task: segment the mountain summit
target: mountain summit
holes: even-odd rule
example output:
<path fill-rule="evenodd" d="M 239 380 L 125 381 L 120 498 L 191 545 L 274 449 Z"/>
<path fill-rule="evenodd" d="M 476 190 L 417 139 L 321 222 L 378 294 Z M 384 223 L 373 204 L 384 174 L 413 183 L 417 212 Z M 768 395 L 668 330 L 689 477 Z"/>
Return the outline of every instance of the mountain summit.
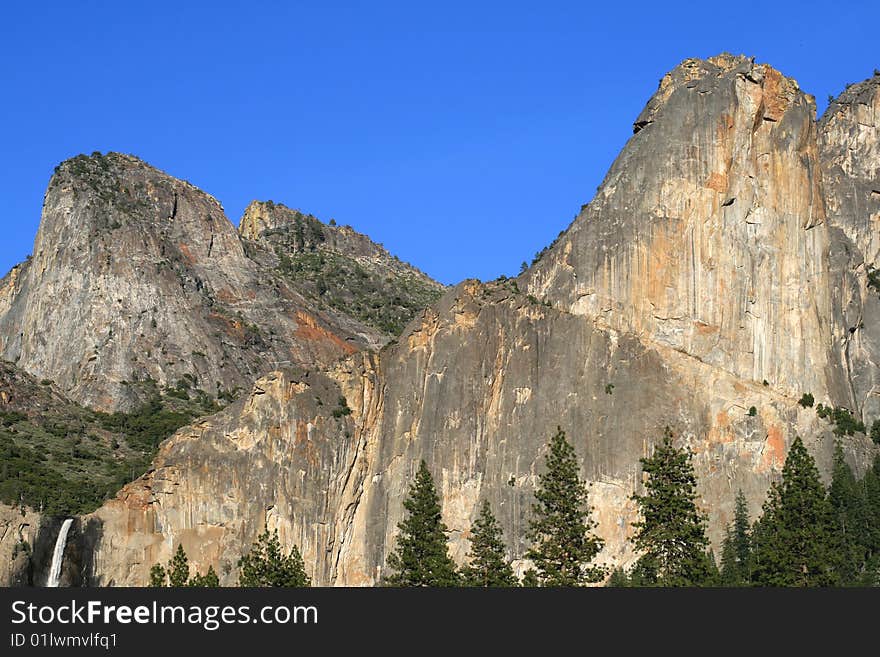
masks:
<path fill-rule="evenodd" d="M 247 387 L 248 392 L 221 412 L 181 429 L 163 444 L 150 470 L 82 521 L 94 528 L 86 548 L 93 584 L 144 585 L 151 564 L 169 560 L 171 547 L 181 543 L 199 572 L 212 565 L 224 584 L 235 582 L 235 562 L 264 528 L 277 531 L 283 545 L 297 545 L 316 584 L 371 585 L 382 581 L 412 476 L 423 459 L 436 480 L 453 557 L 461 563 L 468 552 L 471 527 L 484 499 L 495 511 L 518 572 L 526 567 L 528 516 L 548 440 L 561 425 L 579 457 L 607 566 L 632 563 L 633 497 L 643 483 L 641 460 L 668 431 L 693 453 L 700 507 L 710 512 L 709 538 L 717 548 L 733 515 L 735 494 L 741 489 L 753 518 L 778 478 L 790 445 L 800 435 L 827 476 L 836 439 L 858 473 L 879 453 L 863 430 L 880 416 L 876 382 L 880 337 L 876 237 L 880 211 L 878 93 L 873 80 L 847 90 L 818 123 L 812 98 L 781 73 L 750 58 L 724 55 L 706 60 L 687 59 L 663 78 L 594 199 L 535 263 L 514 280 L 464 281 L 412 316 L 399 338 L 377 351 L 359 349 L 370 337 L 346 331 L 333 314 L 351 307 L 354 321 L 378 330 L 369 295 L 326 296 L 330 266 L 378 285 L 375 264 L 393 281 L 429 282 L 341 228 L 327 226 L 300 212 L 266 203 L 251 205 L 240 225 L 241 238 L 214 226 L 216 204 L 182 182 L 178 193 L 142 212 L 139 239 L 184 259 L 183 296 L 156 269 L 142 268 L 139 278 L 104 247 L 96 260 L 80 237 L 46 239 L 50 228 L 42 227 L 37 242 L 55 244 L 5 280 L 0 302 L 5 349 L 24 368 L 62 382 L 72 391 L 89 387 L 63 357 L 68 344 L 81 344 L 79 322 L 107 299 L 121 299 L 97 325 L 106 337 L 140 335 L 125 300 L 162 289 L 171 301 L 162 312 L 200 316 L 202 305 L 178 302 L 224 284 L 204 273 L 201 287 L 185 276 L 213 257 L 240 264 L 227 270 L 241 278 L 234 306 L 256 325 L 276 327 L 260 344 L 241 346 L 240 362 L 264 364 L 284 344 L 314 366 L 280 367 Z M 78 198 L 104 203 L 104 188 L 73 194 L 65 174 L 50 185 L 44 226 L 95 225 L 106 214 L 87 211 Z M 261 305 L 266 281 L 279 296 L 315 306 L 310 316 L 326 318 L 310 332 L 294 316 L 296 342 L 275 323 L 276 296 Z M 169 209 L 185 207 L 188 226 L 202 225 L 188 258 L 166 225 Z M 67 290 L 69 309 L 47 308 L 46 300 Z M 835 422 L 845 416 L 853 425 L 835 435 Z M 106 294 L 104 280 L 132 292 Z M 402 296 L 389 307 L 413 309 Z M 241 379 L 260 367 L 240 367 Z M 136 190 L 136 177 L 121 184 Z"/>

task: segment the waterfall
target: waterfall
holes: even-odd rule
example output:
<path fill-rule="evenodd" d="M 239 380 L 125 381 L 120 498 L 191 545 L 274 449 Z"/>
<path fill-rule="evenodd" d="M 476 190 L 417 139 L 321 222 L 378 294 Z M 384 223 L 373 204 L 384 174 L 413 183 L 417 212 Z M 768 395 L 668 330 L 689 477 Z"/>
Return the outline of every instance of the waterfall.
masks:
<path fill-rule="evenodd" d="M 58 587 L 65 547 L 69 530 L 73 522 L 73 518 L 69 518 L 64 520 L 55 543 L 51 566 L 46 586 L 49 587 Z"/>

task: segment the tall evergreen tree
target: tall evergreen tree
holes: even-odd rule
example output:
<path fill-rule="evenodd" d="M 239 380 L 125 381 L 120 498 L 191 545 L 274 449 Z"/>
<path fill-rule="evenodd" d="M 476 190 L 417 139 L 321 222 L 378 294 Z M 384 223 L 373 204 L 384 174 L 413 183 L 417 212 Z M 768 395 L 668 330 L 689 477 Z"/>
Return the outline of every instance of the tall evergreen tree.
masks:
<path fill-rule="evenodd" d="M 641 520 L 634 524 L 636 531 L 633 544 L 643 553 L 634 572 L 641 572 L 639 585 L 696 586 L 710 583 L 714 568 L 707 557 L 708 541 L 705 532 L 706 519 L 696 507 L 696 480 L 689 450 L 675 448 L 672 443 L 672 433 L 667 427 L 662 443 L 656 447 L 653 456 L 641 459 L 643 472 L 649 476 L 645 484 L 646 494 L 632 496 L 640 508 Z"/>
<path fill-rule="evenodd" d="M 740 570 L 734 545 L 734 532 L 733 525 L 728 525 L 722 545 L 721 566 L 721 585 L 727 587 L 735 587 L 742 586 L 743 582 L 740 575 Z"/>
<path fill-rule="evenodd" d="M 869 550 L 873 555 L 880 557 L 880 456 L 877 456 L 872 469 L 868 470 L 863 478 L 862 482 L 865 498 L 865 514 L 868 525 L 867 538 Z"/>
<path fill-rule="evenodd" d="M 750 522 L 747 500 L 741 488 L 736 495 L 732 539 L 739 578 L 742 584 L 751 584 L 752 557 L 751 551 Z"/>
<path fill-rule="evenodd" d="M 167 574 L 165 568 L 159 563 L 153 565 L 150 571 L 150 587 L 165 587 L 167 583 Z"/>
<path fill-rule="evenodd" d="M 507 557 L 501 528 L 492 512 L 488 500 L 484 500 L 481 506 L 479 516 L 474 523 L 471 541 L 470 562 L 462 571 L 463 582 L 466 586 L 483 587 L 510 587 L 518 584 Z"/>
<path fill-rule="evenodd" d="M 588 583 L 601 581 L 605 574 L 603 568 L 591 564 L 603 545 L 603 541 L 592 533 L 596 525 L 590 518 L 591 509 L 588 502 L 588 490 L 579 475 L 579 468 L 574 448 L 567 440 L 564 431 L 559 427 L 551 440 L 546 458 L 546 472 L 540 475 L 535 497 L 538 502 L 532 506 L 533 517 L 530 523 L 529 536 L 533 543 L 526 555 L 535 565 L 539 582 L 544 586 L 581 586 Z"/>
<path fill-rule="evenodd" d="M 735 499 L 734 522 L 728 527 L 722 547 L 721 568 L 721 581 L 724 586 L 746 586 L 750 584 L 751 580 L 752 557 L 751 552 L 750 524 L 747 501 L 743 492 L 739 490 Z"/>
<path fill-rule="evenodd" d="M 630 586 L 630 580 L 623 566 L 613 569 L 605 585 L 607 587 L 626 587 Z"/>
<path fill-rule="evenodd" d="M 753 581 L 760 586 L 831 586 L 838 583 L 836 564 L 837 539 L 835 535 L 834 515 L 814 461 L 799 437 L 794 440 L 783 467 L 782 480 L 772 486 L 761 517 L 754 530 L 755 558 Z"/>
<path fill-rule="evenodd" d="M 298 548 L 294 545 L 289 553 L 285 555 L 280 543 L 277 529 L 270 533 L 267 527 L 256 539 L 250 551 L 239 559 L 239 585 L 243 587 L 307 587 L 312 584 L 305 570 L 304 563 Z"/>
<path fill-rule="evenodd" d="M 169 564 L 167 569 L 169 584 L 172 587 L 182 587 L 187 586 L 189 579 L 189 567 L 188 558 L 181 544 L 179 544 L 176 552 Z"/>
<path fill-rule="evenodd" d="M 388 585 L 413 587 L 417 586 L 440 587 L 458 585 L 458 577 L 454 563 L 448 552 L 446 534 L 448 530 L 442 521 L 440 504 L 433 480 L 426 463 L 422 460 L 408 496 L 403 505 L 408 515 L 398 524 L 399 532 L 395 550 L 388 556 L 388 565 L 392 572 L 387 581 Z"/>
<path fill-rule="evenodd" d="M 841 585 L 860 583 L 869 551 L 870 535 L 870 522 L 868 518 L 867 503 L 863 481 L 857 481 L 851 469 L 845 461 L 841 445 L 838 440 L 835 450 L 832 480 L 828 493 L 828 499 L 833 510 L 836 534 L 839 542 L 838 563 L 838 573 Z"/>

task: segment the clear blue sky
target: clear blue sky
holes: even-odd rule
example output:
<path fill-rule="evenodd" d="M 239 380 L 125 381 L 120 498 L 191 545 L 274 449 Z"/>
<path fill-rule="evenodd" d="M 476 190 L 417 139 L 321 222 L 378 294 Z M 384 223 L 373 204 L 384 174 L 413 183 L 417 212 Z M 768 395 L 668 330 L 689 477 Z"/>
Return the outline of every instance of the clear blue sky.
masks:
<path fill-rule="evenodd" d="M 687 57 L 706 57 L 724 51 L 753 55 L 796 78 L 824 110 L 827 94 L 838 94 L 847 82 L 863 80 L 880 64 L 876 2 L 736 2 L 724 3 L 612 2 L 601 8 L 586 2 L 235 2 L 153 2 L 25 2 L 4 4 L 0 40 L 2 83 L 0 218 L 3 222 L 0 275 L 30 253 L 48 178 L 57 162 L 82 152 L 115 150 L 135 155 L 216 195 L 235 224 L 251 199 L 270 199 L 354 226 L 444 283 L 513 273 L 568 225 L 582 203 L 589 201 L 612 161 L 631 134 L 631 124 L 665 72 Z"/>

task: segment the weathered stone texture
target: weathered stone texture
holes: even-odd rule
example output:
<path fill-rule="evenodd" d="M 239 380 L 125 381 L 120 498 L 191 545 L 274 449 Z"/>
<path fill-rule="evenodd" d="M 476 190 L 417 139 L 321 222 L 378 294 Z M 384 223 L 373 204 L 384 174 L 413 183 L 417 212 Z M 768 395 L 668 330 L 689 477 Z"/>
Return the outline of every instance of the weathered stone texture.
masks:
<path fill-rule="evenodd" d="M 843 357 L 849 373 L 853 409 L 869 422 L 880 416 L 880 285 L 870 287 L 868 276 L 877 266 L 880 253 L 880 74 L 867 81 L 848 87 L 828 108 L 819 123 L 819 151 L 823 174 L 823 188 L 833 240 L 830 268 L 836 286 L 833 293 L 835 328 L 834 344 Z"/>
<path fill-rule="evenodd" d="M 74 400 L 99 409 L 129 408 L 138 402 L 124 382 L 149 377 L 169 386 L 189 374 L 210 394 L 249 387 L 255 377 L 283 363 L 326 365 L 369 342 L 332 317 L 315 311 L 290 287 L 247 257 L 237 233 L 214 198 L 131 157 L 111 153 L 105 156 L 80 156 L 61 164 L 49 184 L 32 259 L 0 281 L 0 356 L 35 375 L 55 380 Z"/>
<path fill-rule="evenodd" d="M 834 438 L 827 424 L 797 402 L 802 392 L 812 392 L 820 402 L 847 405 L 872 393 L 873 350 L 843 330 L 873 297 L 853 271 L 857 261 L 875 257 L 872 231 L 860 228 L 873 200 L 848 201 L 851 190 L 872 187 L 878 156 L 864 130 L 861 100 L 840 106 L 817 130 L 812 99 L 777 71 L 743 57 L 723 56 L 706 61 L 688 60 L 667 75 L 635 125 L 636 129 L 593 201 L 535 266 L 515 280 L 465 282 L 450 290 L 380 353 L 358 352 L 320 372 L 289 368 L 260 378 L 248 396 L 214 416 L 180 431 L 164 445 L 153 469 L 84 521 L 95 528 L 94 584 L 143 585 L 154 562 L 167 560 L 180 541 L 200 571 L 214 564 L 224 584 L 236 582 L 235 562 L 265 524 L 278 528 L 284 544 L 298 544 L 316 584 L 370 585 L 381 580 L 417 461 L 427 460 L 441 496 L 453 554 L 460 562 L 467 552 L 470 527 L 482 498 L 491 500 L 518 568 L 522 569 L 530 507 L 547 440 L 561 425 L 580 454 L 608 564 L 631 563 L 632 494 L 641 484 L 640 463 L 667 425 L 694 453 L 701 506 L 710 514 L 710 537 L 716 546 L 732 516 L 735 493 L 742 488 L 755 518 L 796 434 L 803 437 L 825 476 L 830 471 Z M 847 458 L 860 473 L 878 452 L 865 435 L 858 435 L 843 440 Z M 832 145 L 849 139 L 864 144 L 859 158 Z M 342 395 L 353 413 L 333 417 Z M 869 97 L 857 88 L 852 99 Z"/>

